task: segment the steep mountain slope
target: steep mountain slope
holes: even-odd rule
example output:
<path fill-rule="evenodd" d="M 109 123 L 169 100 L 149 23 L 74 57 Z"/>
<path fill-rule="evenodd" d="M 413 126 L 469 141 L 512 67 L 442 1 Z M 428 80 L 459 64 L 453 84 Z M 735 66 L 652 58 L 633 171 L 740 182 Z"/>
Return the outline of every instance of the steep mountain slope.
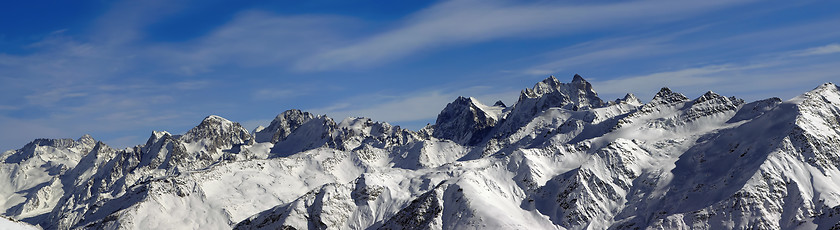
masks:
<path fill-rule="evenodd" d="M 454 140 L 457 143 L 464 145 L 475 145 L 480 143 L 500 120 L 503 119 L 503 111 L 505 107 L 501 106 L 487 106 L 472 98 L 459 97 L 453 102 L 448 104 L 438 116 L 435 124 L 435 128 L 432 135 L 437 138 Z"/>
<path fill-rule="evenodd" d="M 364 118 L 349 118 L 339 121 L 297 110 L 283 111 L 267 126 L 248 132 L 240 124 L 210 115 L 183 136 L 154 131 L 145 144 L 119 150 L 86 136 L 79 139 L 36 140 L 20 149 L 0 154 L 0 185 L 2 214 L 50 229 L 140 229 L 159 228 L 210 229 L 684 229 L 840 229 L 840 89 L 829 82 L 786 102 L 776 98 L 750 102 L 709 92 L 693 99 L 664 87 L 646 104 L 631 94 L 609 102 L 599 99 L 591 84 L 576 74 L 570 83 L 562 83 L 552 76 L 523 91 L 518 101 L 508 108 L 501 102 L 489 107 L 473 98 L 459 97 L 442 110 L 435 123 L 417 132 Z"/>

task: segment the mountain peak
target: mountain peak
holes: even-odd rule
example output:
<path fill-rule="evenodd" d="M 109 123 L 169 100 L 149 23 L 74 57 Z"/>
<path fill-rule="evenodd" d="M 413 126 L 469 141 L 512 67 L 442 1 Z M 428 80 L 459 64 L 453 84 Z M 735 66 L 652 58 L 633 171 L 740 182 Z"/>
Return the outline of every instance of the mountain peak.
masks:
<path fill-rule="evenodd" d="M 88 134 L 84 134 L 84 135 L 77 139 L 76 142 L 81 143 L 85 145 L 92 146 L 96 144 L 98 142 L 92 136 Z"/>
<path fill-rule="evenodd" d="M 545 100 L 550 103 L 540 107 L 548 108 L 551 107 L 562 107 L 575 110 L 602 107 L 605 103 L 598 96 L 589 82 L 585 80 L 579 75 L 575 74 L 571 83 L 561 83 L 553 76 L 550 77 L 536 84 L 533 88 L 522 90 L 518 104 L 522 101 L 530 99 L 544 98 L 538 100 Z"/>
<path fill-rule="evenodd" d="M 315 119 L 315 116 L 308 112 L 304 112 L 297 109 L 290 109 L 278 114 L 272 121 L 269 126 L 255 132 L 254 134 L 257 142 L 265 142 L 276 143 L 283 140 L 299 127 L 310 120 Z"/>
<path fill-rule="evenodd" d="M 79 138 L 76 140 L 78 141 L 91 139 L 95 139 L 89 134 L 85 134 L 83 135 Z"/>
<path fill-rule="evenodd" d="M 824 83 L 809 92 L 829 92 L 840 93 L 840 88 L 838 88 L 838 86 L 830 82 L 826 82 L 828 83 Z"/>
<path fill-rule="evenodd" d="M 618 104 L 624 103 L 625 104 L 636 105 L 636 106 L 644 104 L 632 93 L 627 93 L 623 98 L 614 100 L 616 101 L 614 102 Z"/>
<path fill-rule="evenodd" d="M 218 124 L 225 123 L 229 123 L 232 122 L 227 119 L 217 115 L 209 115 L 202 120 L 202 123 L 209 123 Z"/>
<path fill-rule="evenodd" d="M 656 95 L 656 96 L 663 95 L 671 94 L 673 93 L 671 89 L 667 87 L 662 87 L 658 92 Z"/>
<path fill-rule="evenodd" d="M 573 77 L 572 83 L 585 82 L 586 82 L 586 80 L 582 78 L 579 74 L 575 74 Z"/>
<path fill-rule="evenodd" d="M 825 102 L 828 103 L 840 104 L 840 88 L 834 84 L 829 82 L 830 83 L 825 83 L 818 86 L 812 90 L 791 99 L 791 103 L 792 102 L 799 104 L 821 104 Z"/>
<path fill-rule="evenodd" d="M 472 104 L 473 102 L 473 101 L 472 97 L 470 97 L 458 96 L 453 102 L 453 103 L 464 104 Z"/>
<path fill-rule="evenodd" d="M 155 139 L 159 139 L 165 136 L 171 136 L 171 134 L 169 132 L 165 131 L 153 131 L 152 134 L 152 138 Z"/>
<path fill-rule="evenodd" d="M 502 107 L 506 107 L 506 105 L 500 100 L 499 100 L 495 102 L 493 106 Z"/>
<path fill-rule="evenodd" d="M 547 78 L 541 81 L 541 82 L 552 86 L 556 86 L 560 84 L 560 81 L 554 76 L 552 75 Z"/>
<path fill-rule="evenodd" d="M 497 124 L 499 115 L 494 113 L 489 106 L 484 105 L 473 98 L 459 97 L 450 103 L 441 111 L 436 120 L 435 124 L 435 128 L 432 135 L 438 138 L 452 140 L 459 144 L 474 145 L 482 141 L 489 132 L 491 128 Z"/>
<path fill-rule="evenodd" d="M 655 102 L 659 103 L 660 102 L 668 104 L 672 103 L 685 101 L 689 100 L 687 97 L 682 94 L 674 92 L 670 89 L 667 87 L 662 87 L 659 92 L 655 95 L 651 102 Z"/>
<path fill-rule="evenodd" d="M 706 93 L 694 100 L 694 102 L 695 104 L 700 103 L 711 100 L 716 99 L 721 99 L 721 98 L 725 99 L 727 98 L 723 96 L 712 91 L 707 91 Z"/>
<path fill-rule="evenodd" d="M 249 132 L 238 123 L 230 121 L 222 117 L 214 115 L 211 115 L 202 120 L 202 122 L 198 125 L 190 130 L 178 139 L 187 143 L 196 143 L 207 139 L 206 146 L 209 151 L 225 146 L 250 142 L 252 138 Z"/>

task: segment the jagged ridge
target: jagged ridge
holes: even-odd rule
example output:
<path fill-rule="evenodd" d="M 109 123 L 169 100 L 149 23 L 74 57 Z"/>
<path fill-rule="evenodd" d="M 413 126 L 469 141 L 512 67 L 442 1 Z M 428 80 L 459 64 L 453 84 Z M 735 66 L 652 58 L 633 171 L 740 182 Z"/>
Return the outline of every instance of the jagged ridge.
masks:
<path fill-rule="evenodd" d="M 631 94 L 607 103 L 599 98 L 589 82 L 576 74 L 570 83 L 561 83 L 552 76 L 522 92 L 518 101 L 510 107 L 498 102 L 489 107 L 470 97 L 460 97 L 445 107 L 434 124 L 417 132 L 364 118 L 349 118 L 339 122 L 293 109 L 279 114 L 267 127 L 248 132 L 237 123 L 211 115 L 182 136 L 155 131 L 145 144 L 117 151 L 87 135 L 77 139 L 40 139 L 0 156 L 0 171 L 3 214 L 51 229 L 98 228 L 151 228 L 182 225 L 186 228 L 381 229 L 534 229 L 557 228 L 580 229 L 693 228 L 729 229 L 740 228 L 782 229 L 803 228 L 840 228 L 840 185 L 840 89 L 830 82 L 787 102 L 774 98 L 749 103 L 709 91 L 694 100 L 663 87 L 650 102 L 644 104 Z"/>

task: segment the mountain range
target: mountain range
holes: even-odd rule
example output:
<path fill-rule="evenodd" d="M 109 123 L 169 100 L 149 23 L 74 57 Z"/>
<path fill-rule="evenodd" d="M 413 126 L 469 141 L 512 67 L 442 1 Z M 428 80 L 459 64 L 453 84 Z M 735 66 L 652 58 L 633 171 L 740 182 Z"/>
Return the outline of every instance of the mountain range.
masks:
<path fill-rule="evenodd" d="M 829 82 L 790 100 L 772 98 L 751 102 L 710 92 L 693 99 L 664 87 L 646 104 L 631 94 L 617 100 L 602 100 L 588 81 L 576 74 L 571 82 L 563 83 L 552 76 L 521 92 L 517 103 L 507 106 L 500 101 L 490 106 L 470 97 L 459 97 L 442 109 L 434 123 L 415 131 L 365 118 L 336 119 L 293 109 L 278 114 L 269 125 L 249 131 L 237 123 L 211 114 L 184 135 L 155 130 L 146 143 L 118 150 L 88 135 L 75 139 L 37 139 L 18 149 L 0 154 L 0 216 L 0 223 L 20 221 L 48 229 L 840 229 L 840 88 Z"/>

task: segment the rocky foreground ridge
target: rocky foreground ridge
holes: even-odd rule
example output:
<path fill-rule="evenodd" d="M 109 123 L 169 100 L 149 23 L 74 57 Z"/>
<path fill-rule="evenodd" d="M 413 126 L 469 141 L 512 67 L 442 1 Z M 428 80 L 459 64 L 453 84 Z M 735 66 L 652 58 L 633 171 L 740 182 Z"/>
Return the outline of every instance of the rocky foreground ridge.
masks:
<path fill-rule="evenodd" d="M 442 110 L 435 123 L 416 132 L 366 118 L 349 118 L 339 121 L 295 109 L 279 114 L 269 125 L 249 132 L 236 122 L 210 115 L 183 136 L 154 131 L 145 144 L 117 150 L 87 135 L 77 139 L 40 139 L 0 155 L 0 214 L 48 229 L 499 229 L 840 229 L 840 88 L 829 82 L 788 101 L 774 98 L 751 102 L 710 92 L 693 99 L 664 87 L 646 104 L 631 94 L 611 102 L 600 99 L 591 84 L 576 74 L 570 83 L 562 83 L 552 76 L 523 91 L 515 105 L 486 105 L 473 98 L 459 97 Z"/>

